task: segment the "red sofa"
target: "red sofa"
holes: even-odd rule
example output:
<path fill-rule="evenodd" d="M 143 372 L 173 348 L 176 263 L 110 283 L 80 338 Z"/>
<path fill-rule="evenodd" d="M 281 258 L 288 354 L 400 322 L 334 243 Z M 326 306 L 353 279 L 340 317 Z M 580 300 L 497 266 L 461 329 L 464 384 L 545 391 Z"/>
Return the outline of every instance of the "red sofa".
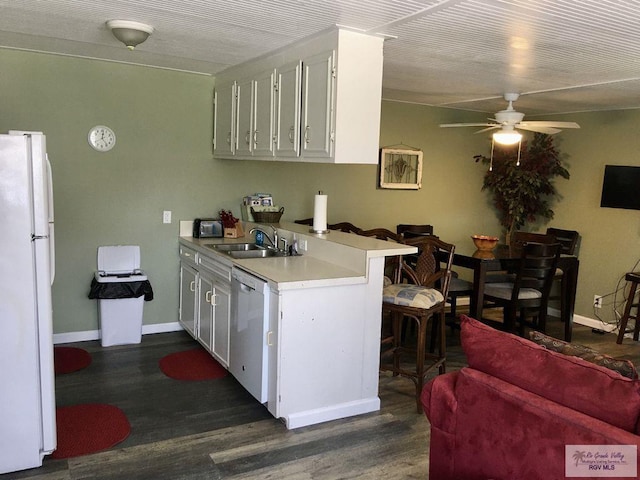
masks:
<path fill-rule="evenodd" d="M 607 368 L 593 364 L 579 358 L 554 352 L 528 340 L 489 327 L 463 315 L 461 323 L 461 342 L 468 361 L 468 367 L 436 377 L 424 387 L 421 398 L 424 411 L 431 424 L 429 480 L 552 480 L 565 478 L 566 458 L 565 445 L 635 445 L 635 457 L 640 456 L 640 381 L 627 378 Z M 640 475 L 640 462 L 635 458 L 636 468 Z M 592 478 L 604 478 L 596 474 Z"/>

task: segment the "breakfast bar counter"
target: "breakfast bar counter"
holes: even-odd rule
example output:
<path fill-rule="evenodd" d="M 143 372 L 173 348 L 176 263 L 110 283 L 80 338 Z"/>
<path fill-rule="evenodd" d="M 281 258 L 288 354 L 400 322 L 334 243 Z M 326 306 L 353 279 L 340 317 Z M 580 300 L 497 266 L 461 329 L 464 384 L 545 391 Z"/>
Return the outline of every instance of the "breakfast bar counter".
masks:
<path fill-rule="evenodd" d="M 415 253 L 416 247 L 335 231 L 325 235 L 311 234 L 305 225 L 282 223 L 275 225 L 281 238 L 286 238 L 290 246 L 295 241 L 301 256 L 238 259 L 210 246 L 215 243 L 254 243 L 253 235 L 247 234 L 243 239 L 215 238 L 195 239 L 185 234 L 179 238 L 181 249 L 189 249 L 198 259 L 216 262 L 218 270 L 240 269 L 267 282 L 269 287 L 268 331 L 259 348 L 264 349 L 268 362 L 268 391 L 266 405 L 270 413 L 284 421 L 289 429 L 380 410 L 378 391 L 382 295 L 385 257 Z M 245 232 L 258 224 L 246 223 Z M 233 350 L 234 346 L 231 342 L 228 349 Z"/>

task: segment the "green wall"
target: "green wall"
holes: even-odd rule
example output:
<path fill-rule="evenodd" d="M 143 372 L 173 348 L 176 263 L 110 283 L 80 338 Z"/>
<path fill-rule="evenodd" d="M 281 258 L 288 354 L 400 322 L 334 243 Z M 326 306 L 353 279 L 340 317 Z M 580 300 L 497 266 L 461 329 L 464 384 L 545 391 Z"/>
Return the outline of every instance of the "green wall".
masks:
<path fill-rule="evenodd" d="M 273 193 L 277 203 L 285 207 L 284 221 L 312 216 L 314 192 L 322 190 L 329 195 L 328 222 L 349 221 L 363 228 L 383 227 L 394 228 L 397 223 L 432 223 L 443 240 L 458 244 L 469 243 L 472 233 L 500 234 L 500 228 L 485 193 L 480 191 L 484 167 L 473 162 L 473 154 L 489 152 L 487 137 L 472 134 L 474 129 L 439 129 L 439 122 L 483 121 L 483 114 L 383 101 L 380 146 L 403 144 L 424 150 L 423 187 L 420 191 L 382 190 L 377 188 L 378 170 L 376 166 L 213 160 L 211 150 L 213 77 L 93 60 L 0 49 L 0 129 L 40 130 L 47 134 L 48 150 L 53 166 L 56 219 L 57 274 L 54 286 L 54 331 L 59 333 L 97 330 L 96 301 L 86 298 L 95 266 L 98 245 L 139 244 L 142 252 L 142 265 L 154 287 L 155 299 L 145 304 L 144 324 L 175 323 L 178 317 L 178 221 L 213 215 L 221 208 L 231 209 L 239 216 L 241 197 L 257 191 Z M 634 128 L 640 119 L 639 110 L 571 115 L 583 129 L 563 132 L 558 138 L 561 150 L 570 156 L 571 181 L 557 181 L 564 199 L 557 207 L 553 226 L 579 230 L 583 235 L 577 313 L 592 318 L 591 301 L 594 293 L 605 294 L 615 289 L 618 278 L 635 265 L 640 235 L 636 212 L 598 208 L 604 163 L 639 164 L 636 154 L 640 145 Z M 117 146 L 109 153 L 96 153 L 87 144 L 88 129 L 97 124 L 109 125 L 117 134 Z M 162 210 L 173 211 L 173 224 L 162 224 Z"/>

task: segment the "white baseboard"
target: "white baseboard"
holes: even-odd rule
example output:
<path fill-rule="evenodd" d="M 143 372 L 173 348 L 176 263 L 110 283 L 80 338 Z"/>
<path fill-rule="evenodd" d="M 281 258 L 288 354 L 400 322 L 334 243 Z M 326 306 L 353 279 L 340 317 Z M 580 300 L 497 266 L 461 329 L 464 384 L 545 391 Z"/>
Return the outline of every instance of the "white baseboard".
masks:
<path fill-rule="evenodd" d="M 100 340 L 100 330 L 89 330 L 91 331 L 71 332 L 61 333 L 53 335 L 53 344 L 61 344 L 87 341 Z M 177 322 L 171 322 L 169 323 L 165 323 L 145 325 L 142 326 L 142 334 L 145 335 L 150 334 L 171 332 L 183 330 L 182 326 Z"/>
<path fill-rule="evenodd" d="M 380 410 L 380 399 L 377 397 L 367 398 L 335 405 L 304 411 L 289 414 L 284 416 L 285 423 L 288 429 L 293 429 L 328 421 L 344 418 Z"/>
<path fill-rule="evenodd" d="M 607 332 L 612 332 L 617 333 L 618 329 L 617 325 L 610 324 L 606 324 L 599 320 L 588 317 L 583 316 L 574 314 L 573 321 L 575 324 L 579 324 L 587 327 L 596 329 L 601 330 Z M 560 310 L 555 308 L 548 308 L 548 314 L 555 317 L 560 317 Z"/>

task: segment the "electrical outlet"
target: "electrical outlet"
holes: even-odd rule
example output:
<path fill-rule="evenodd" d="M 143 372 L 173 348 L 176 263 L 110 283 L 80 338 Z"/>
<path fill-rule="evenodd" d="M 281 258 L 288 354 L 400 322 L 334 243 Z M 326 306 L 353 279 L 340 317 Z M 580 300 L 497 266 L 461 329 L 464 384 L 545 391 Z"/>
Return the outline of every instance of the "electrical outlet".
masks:
<path fill-rule="evenodd" d="M 299 239 L 298 242 L 298 248 L 300 252 L 306 252 L 307 250 L 307 240 L 301 239 Z"/>
<path fill-rule="evenodd" d="M 594 300 L 593 304 L 594 308 L 601 308 L 602 306 L 603 297 L 599 295 L 594 295 Z"/>
<path fill-rule="evenodd" d="M 163 223 L 166 224 L 170 224 L 171 222 L 171 216 L 172 212 L 170 211 L 163 211 Z"/>

